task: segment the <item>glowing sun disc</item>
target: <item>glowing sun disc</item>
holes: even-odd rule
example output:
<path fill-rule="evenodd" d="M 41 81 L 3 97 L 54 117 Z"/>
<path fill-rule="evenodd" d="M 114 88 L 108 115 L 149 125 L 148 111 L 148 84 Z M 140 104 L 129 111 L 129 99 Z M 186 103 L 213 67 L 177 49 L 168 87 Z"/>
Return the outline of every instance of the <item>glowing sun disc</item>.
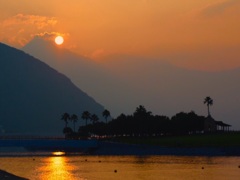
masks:
<path fill-rule="evenodd" d="M 63 44 L 64 40 L 62 36 L 58 36 L 55 38 L 55 42 L 58 46 L 59 45 Z"/>

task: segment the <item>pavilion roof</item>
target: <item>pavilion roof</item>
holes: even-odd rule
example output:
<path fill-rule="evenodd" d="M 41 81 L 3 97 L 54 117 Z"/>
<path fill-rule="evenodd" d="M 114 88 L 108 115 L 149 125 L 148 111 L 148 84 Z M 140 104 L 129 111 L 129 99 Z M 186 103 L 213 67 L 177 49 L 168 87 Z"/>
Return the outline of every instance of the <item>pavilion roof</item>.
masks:
<path fill-rule="evenodd" d="M 224 127 L 230 127 L 231 125 L 224 123 L 221 121 L 215 121 L 217 125 Z"/>

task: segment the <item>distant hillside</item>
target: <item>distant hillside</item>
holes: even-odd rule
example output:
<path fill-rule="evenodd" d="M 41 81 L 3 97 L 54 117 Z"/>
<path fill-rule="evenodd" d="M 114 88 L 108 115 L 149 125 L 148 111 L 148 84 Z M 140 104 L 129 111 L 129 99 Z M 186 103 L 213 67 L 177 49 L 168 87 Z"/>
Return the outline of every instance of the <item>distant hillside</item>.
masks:
<path fill-rule="evenodd" d="M 38 134 L 61 133 L 64 126 L 64 122 L 60 120 L 60 116 L 65 112 L 71 113 L 75 113 L 80 116 L 83 111 L 87 110 L 92 113 L 97 113 L 99 117 L 104 109 L 102 105 L 99 104 L 92 98 L 75 86 L 67 77 L 53 69 L 44 63 L 33 57 L 28 55 L 21 51 L 0 43 L 0 131 L 7 133 L 25 133 L 32 134 L 30 133 Z M 79 116 L 80 121 L 82 121 Z"/>
<path fill-rule="evenodd" d="M 44 62 L 53 68 L 64 74 L 71 79 L 73 83 L 93 97 L 96 100 L 102 104 L 104 104 L 107 109 L 111 111 L 111 114 L 115 116 L 120 114 L 121 112 L 125 112 L 129 110 L 131 112 L 140 104 L 136 104 L 135 100 L 129 100 L 129 97 L 135 98 L 134 97 L 135 92 L 132 87 L 123 80 L 114 75 L 110 70 L 106 69 L 102 66 L 92 60 L 80 55 L 74 53 L 66 49 L 60 47 L 50 42 L 39 37 L 35 37 L 35 38 L 23 47 L 22 50 L 30 54 Z M 121 73 L 125 73 L 124 71 Z"/>
<path fill-rule="evenodd" d="M 200 115 L 207 115 L 207 107 L 203 103 L 205 96 L 211 96 L 214 102 L 210 109 L 212 116 L 217 120 L 233 125 L 233 129 L 240 129 L 240 113 L 239 109 L 240 103 L 240 85 L 238 82 L 240 78 L 240 69 L 231 70 L 223 72 L 208 72 L 184 69 L 165 62 L 161 59 L 154 59 L 123 55 L 114 55 L 110 56 L 101 62 L 101 66 L 98 66 L 90 60 L 75 54 L 65 49 L 57 47 L 50 43 L 39 38 L 35 38 L 22 49 L 27 52 L 41 59 L 46 63 L 70 77 L 77 86 L 84 90 L 107 107 L 115 117 L 122 113 L 128 114 L 133 112 L 138 105 L 143 105 L 155 114 L 159 114 L 166 115 L 170 117 L 181 111 L 187 112 L 194 111 Z"/>

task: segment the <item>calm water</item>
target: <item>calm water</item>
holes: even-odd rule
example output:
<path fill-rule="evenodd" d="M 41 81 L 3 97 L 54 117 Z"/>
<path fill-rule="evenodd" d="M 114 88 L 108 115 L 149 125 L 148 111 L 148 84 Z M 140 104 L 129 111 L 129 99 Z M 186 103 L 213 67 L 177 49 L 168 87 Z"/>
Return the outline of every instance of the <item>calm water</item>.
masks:
<path fill-rule="evenodd" d="M 67 179 L 72 180 L 106 180 L 115 179 L 128 180 L 138 179 L 142 180 L 149 179 L 185 179 L 202 179 L 240 179 L 240 157 L 190 157 L 168 156 L 151 156 L 147 157 L 129 156 L 31 156 L 27 157 L 0 157 L 0 169 L 2 169 L 20 176 L 28 178 L 32 180 L 63 180 Z"/>

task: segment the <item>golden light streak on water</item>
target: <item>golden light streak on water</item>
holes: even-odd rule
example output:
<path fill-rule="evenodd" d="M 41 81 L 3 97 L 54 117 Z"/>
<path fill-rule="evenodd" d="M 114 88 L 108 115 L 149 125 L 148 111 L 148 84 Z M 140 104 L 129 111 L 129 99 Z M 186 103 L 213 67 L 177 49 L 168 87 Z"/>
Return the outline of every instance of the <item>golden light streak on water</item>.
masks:
<path fill-rule="evenodd" d="M 163 180 L 167 179 L 176 180 L 189 180 L 196 179 L 194 180 L 210 179 L 225 180 L 227 179 L 232 180 L 239 179 L 240 175 L 240 157 L 208 157 L 186 156 L 54 156 L 50 157 L 42 156 L 43 157 L 36 156 L 34 157 L 0 157 L 0 169 L 4 170 L 19 176 L 34 180 L 113 180 L 136 180 L 140 179 L 145 180 Z"/>
<path fill-rule="evenodd" d="M 72 176 L 70 172 L 73 168 L 74 167 L 68 164 L 67 165 L 67 161 L 66 157 L 58 156 L 56 157 L 51 157 L 47 158 L 45 163 L 44 163 L 42 167 L 39 168 L 40 171 L 45 173 L 40 174 L 39 179 L 42 180 L 59 180 L 64 179 L 62 180 L 69 179 L 73 179 Z M 59 152 L 58 154 L 60 154 Z"/>

